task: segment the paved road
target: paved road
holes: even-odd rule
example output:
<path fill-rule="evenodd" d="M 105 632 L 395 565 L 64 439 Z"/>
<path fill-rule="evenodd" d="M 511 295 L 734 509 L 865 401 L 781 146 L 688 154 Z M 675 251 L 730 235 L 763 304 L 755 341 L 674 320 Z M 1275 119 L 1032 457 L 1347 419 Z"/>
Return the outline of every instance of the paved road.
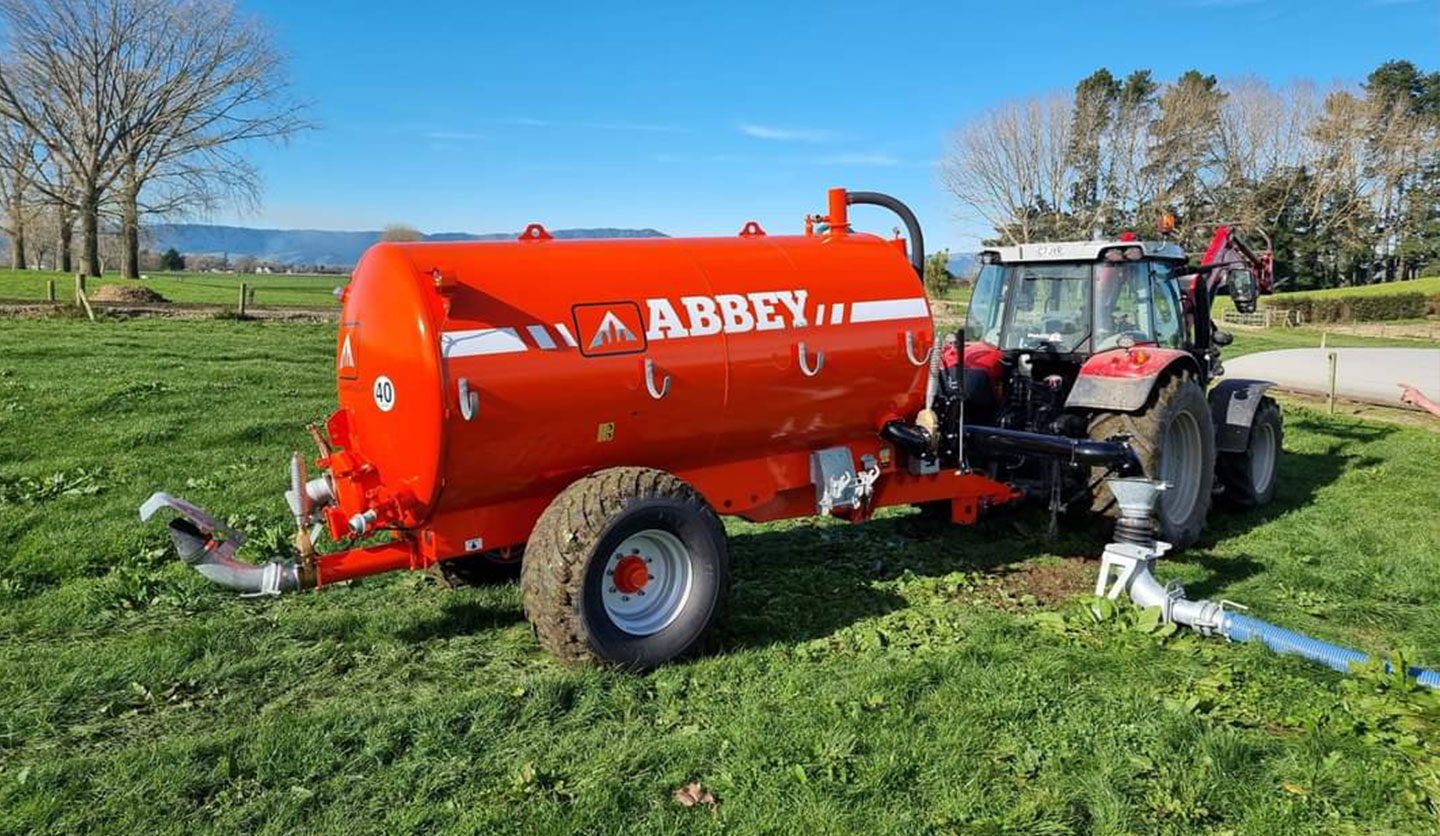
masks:
<path fill-rule="evenodd" d="M 1440 349 L 1379 347 L 1375 348 L 1291 349 L 1259 352 L 1224 361 L 1227 377 L 1272 380 L 1282 388 L 1325 395 L 1328 388 L 1328 353 L 1337 353 L 1337 392 L 1341 397 L 1386 405 L 1398 405 L 1401 383 L 1413 384 L 1434 400 L 1440 401 Z"/>

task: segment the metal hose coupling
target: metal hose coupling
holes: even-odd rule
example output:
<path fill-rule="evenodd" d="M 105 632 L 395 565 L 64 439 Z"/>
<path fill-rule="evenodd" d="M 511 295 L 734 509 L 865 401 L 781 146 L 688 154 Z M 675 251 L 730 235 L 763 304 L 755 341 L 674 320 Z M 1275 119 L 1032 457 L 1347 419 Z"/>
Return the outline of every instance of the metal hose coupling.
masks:
<path fill-rule="evenodd" d="M 1161 493 L 1169 487 L 1167 483 L 1143 478 L 1112 478 L 1107 481 L 1121 513 L 1116 526 L 1116 541 L 1106 545 L 1096 586 L 1096 595 L 1116 599 L 1124 591 L 1139 607 L 1160 607 L 1164 621 L 1180 623 L 1206 635 L 1220 632 L 1225 620 L 1225 604 L 1207 600 L 1193 601 L 1186 598 L 1183 587 L 1177 583 L 1162 585 L 1153 575 L 1154 561 L 1170 550 L 1171 544 L 1155 540 L 1153 518 Z"/>

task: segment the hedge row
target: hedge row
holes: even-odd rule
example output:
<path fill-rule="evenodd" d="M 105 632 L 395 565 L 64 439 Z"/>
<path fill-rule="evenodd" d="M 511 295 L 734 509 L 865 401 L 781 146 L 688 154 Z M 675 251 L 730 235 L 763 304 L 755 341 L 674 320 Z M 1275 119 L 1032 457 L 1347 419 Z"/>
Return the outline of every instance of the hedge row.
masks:
<path fill-rule="evenodd" d="M 1297 311 L 1306 323 L 1367 322 L 1420 318 L 1440 312 L 1440 294 L 1425 295 L 1416 291 L 1383 295 L 1323 296 L 1285 295 L 1263 301 L 1267 306 L 1276 310 Z"/>

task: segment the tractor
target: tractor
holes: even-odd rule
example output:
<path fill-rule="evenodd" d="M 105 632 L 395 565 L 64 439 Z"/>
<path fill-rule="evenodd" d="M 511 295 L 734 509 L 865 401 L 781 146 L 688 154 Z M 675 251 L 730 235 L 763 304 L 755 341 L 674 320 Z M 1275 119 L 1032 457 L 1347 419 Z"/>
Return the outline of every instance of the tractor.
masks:
<path fill-rule="evenodd" d="M 1170 483 L 1157 512 L 1161 538 L 1179 548 L 1194 543 L 1203 530 L 1214 497 L 1240 509 L 1266 505 L 1273 498 L 1283 431 L 1281 412 L 1264 381 L 1224 379 L 1219 353 L 1234 339 L 1211 319 L 1215 296 L 1228 293 L 1239 312 L 1254 312 L 1257 295 L 1273 290 L 1271 255 L 1252 251 L 1231 228 L 1221 226 L 1196 267 L 1178 244 L 1167 241 L 1141 241 L 1128 234 L 1116 240 L 1026 244 L 984 250 L 964 326 L 949 342 L 935 410 L 957 452 L 961 440 L 973 442 L 960 454 L 970 467 L 1048 500 L 1053 533 L 1063 512 L 1095 511 L 1113 518 L 1119 512 L 1105 480 L 1118 468 L 1112 463 L 1089 465 L 1078 457 L 1036 456 L 1037 442 L 1011 443 L 1015 433 L 1129 443 L 1144 475 Z"/>

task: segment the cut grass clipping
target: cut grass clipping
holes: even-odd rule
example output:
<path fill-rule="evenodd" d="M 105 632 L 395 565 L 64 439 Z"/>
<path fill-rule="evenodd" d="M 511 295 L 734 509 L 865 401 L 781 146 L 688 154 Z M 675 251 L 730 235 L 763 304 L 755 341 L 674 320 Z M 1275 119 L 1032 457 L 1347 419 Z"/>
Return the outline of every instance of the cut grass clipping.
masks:
<path fill-rule="evenodd" d="M 246 601 L 214 588 L 171 555 L 163 525 L 139 523 L 135 509 L 152 490 L 168 489 L 230 517 L 253 536 L 244 553 L 254 560 L 288 550 L 285 457 L 309 446 L 303 428 L 333 408 L 333 326 L 233 322 L 0 320 L 0 834 L 316 833 L 320 834 L 467 833 L 1297 834 L 1434 832 L 1440 825 L 1440 712 L 1435 697 L 1375 670 L 1343 676 L 1305 662 L 1161 627 L 1155 614 L 1086 599 L 1102 543 L 1081 529 L 1047 544 L 1043 509 L 994 514 L 979 528 L 934 527 L 901 510 L 863 527 L 815 520 L 762 525 L 731 521 L 736 577 L 728 610 L 709 655 L 643 676 L 562 667 L 537 649 L 514 586 L 448 589 L 427 573 L 387 575 L 295 597 Z M 1242 601 L 1264 618 L 1329 640 L 1429 666 L 1440 664 L 1439 434 L 1290 410 L 1281 485 L 1273 507 L 1246 515 L 1217 514 L 1199 547 L 1160 562 L 1158 576 L 1183 581 L 1193 596 Z"/>

